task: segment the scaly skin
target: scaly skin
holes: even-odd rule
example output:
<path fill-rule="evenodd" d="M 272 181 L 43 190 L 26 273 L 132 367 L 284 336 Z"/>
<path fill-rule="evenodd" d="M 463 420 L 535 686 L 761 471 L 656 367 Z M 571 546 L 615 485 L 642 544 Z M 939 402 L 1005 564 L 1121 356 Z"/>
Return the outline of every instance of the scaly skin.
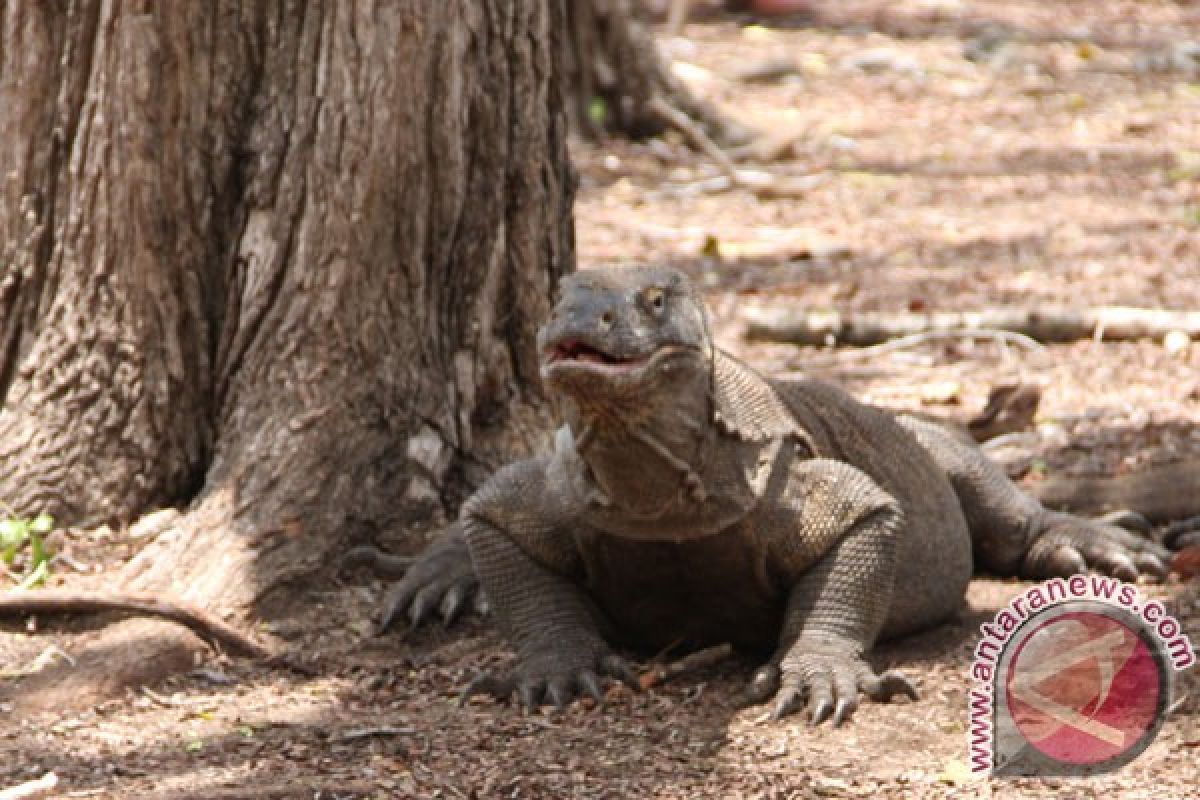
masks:
<path fill-rule="evenodd" d="M 544 381 L 566 419 L 551 453 L 502 468 L 465 504 L 459 524 L 394 589 L 385 608 L 384 625 L 406 611 L 418 622 L 439 604 L 457 612 L 474 589 L 464 553 L 518 654 L 512 675 L 480 678 L 470 689 L 507 697 L 515 692 L 526 705 L 563 704 L 580 693 L 599 696 L 603 676 L 630 680 L 631 670 L 611 649 L 617 646 L 653 650 L 678 642 L 694 647 L 723 642 L 771 654 L 750 687 L 778 718 L 806 706 L 809 719 L 843 721 L 856 709 L 860 692 L 878 700 L 915 692 L 901 674 L 877 675 L 865 659 L 876 640 L 930 627 L 957 611 L 974 566 L 1000 574 L 1042 578 L 1092 568 L 1127 579 L 1164 574 L 1165 549 L 1125 531 L 1045 509 L 1013 484 L 970 443 L 926 419 L 893 415 L 859 403 L 836 388 L 813 380 L 770 381 L 713 346 L 702 303 L 684 275 L 663 268 L 581 272 L 564 280 L 560 301 L 539 335 Z"/>

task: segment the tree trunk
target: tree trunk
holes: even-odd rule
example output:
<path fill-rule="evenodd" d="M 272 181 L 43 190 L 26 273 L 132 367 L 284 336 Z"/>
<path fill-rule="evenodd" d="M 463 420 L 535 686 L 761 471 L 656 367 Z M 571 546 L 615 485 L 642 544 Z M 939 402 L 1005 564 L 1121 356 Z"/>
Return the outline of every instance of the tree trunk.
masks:
<path fill-rule="evenodd" d="M 750 136 L 745 129 L 725 119 L 708 103 L 694 96 L 671 72 L 663 62 L 653 35 L 642 19 L 643 3 L 639 0 L 573 0 L 568 2 L 569 38 L 565 40 L 565 60 L 570 112 L 577 129 L 591 136 L 607 131 L 638 138 L 657 135 L 674 125 L 664 107 L 686 116 L 718 145 L 743 144 Z"/>
<path fill-rule="evenodd" d="M 563 6 L 531 0 L 155 3 L 65 0 L 4 4 L 0 45 L 0 233 L 0 497 L 21 513 L 50 512 L 66 524 L 125 523 L 156 506 L 185 505 L 188 513 L 127 566 L 129 589 L 167 592 L 220 613 L 257 611 L 268 594 L 325 563 L 344 540 L 394 530 L 439 508 L 446 496 L 542 436 L 534 336 L 557 278 L 573 268 L 572 181 L 566 155 L 559 47 L 567 29 Z"/>

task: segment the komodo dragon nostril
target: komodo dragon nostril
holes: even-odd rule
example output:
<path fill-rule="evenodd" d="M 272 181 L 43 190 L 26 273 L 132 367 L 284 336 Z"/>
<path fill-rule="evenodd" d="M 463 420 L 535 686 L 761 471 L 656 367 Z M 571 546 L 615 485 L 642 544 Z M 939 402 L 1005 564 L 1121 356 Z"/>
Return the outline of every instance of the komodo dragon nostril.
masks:
<path fill-rule="evenodd" d="M 607 330 L 612 327 L 614 320 L 614 314 L 610 311 L 606 311 L 601 315 L 600 320 L 601 330 Z"/>

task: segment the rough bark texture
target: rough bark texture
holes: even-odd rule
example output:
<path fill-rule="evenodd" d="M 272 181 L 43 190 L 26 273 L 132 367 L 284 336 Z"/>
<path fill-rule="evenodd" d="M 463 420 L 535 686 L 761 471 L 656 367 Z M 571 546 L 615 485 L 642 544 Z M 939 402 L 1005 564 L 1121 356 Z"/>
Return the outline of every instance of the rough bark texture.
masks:
<path fill-rule="evenodd" d="M 659 110 L 665 105 L 685 115 L 718 144 L 742 143 L 747 137 L 746 131 L 721 117 L 711 105 L 696 97 L 675 78 L 660 56 L 655 38 L 641 18 L 642 6 L 641 0 L 573 0 L 568 3 L 569 35 L 565 49 L 566 76 L 572 117 L 579 129 L 592 135 L 608 130 L 637 138 L 656 135 L 674 124 Z M 603 121 L 592 116 L 592 103 L 602 101 Z"/>
<path fill-rule="evenodd" d="M 167 591 L 214 610 L 244 609 L 274 588 L 314 569 L 346 535 L 388 530 L 439 504 L 442 492 L 466 471 L 486 469 L 538 434 L 534 334 L 557 277 L 572 268 L 571 180 L 565 149 L 558 48 L 567 24 L 560 3 L 523 2 L 151 3 L 68 1 L 4 4 L 0 19 L 0 237 L 0 497 L 23 514 L 46 510 L 69 523 L 126 522 L 157 505 L 189 503 L 190 512 L 129 565 L 131 588 Z"/>

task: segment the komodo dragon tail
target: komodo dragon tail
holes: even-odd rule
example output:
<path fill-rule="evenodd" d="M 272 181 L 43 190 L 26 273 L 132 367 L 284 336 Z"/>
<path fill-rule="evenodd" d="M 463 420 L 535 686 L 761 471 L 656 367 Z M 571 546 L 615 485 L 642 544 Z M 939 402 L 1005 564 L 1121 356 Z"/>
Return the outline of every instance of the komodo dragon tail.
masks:
<path fill-rule="evenodd" d="M 1200 516 L 1200 460 L 1190 460 L 1153 467 L 1130 474 L 1112 477 L 1093 477 L 1063 476 L 1053 477 L 1030 487 L 1033 494 L 1048 508 L 1083 514 L 1097 514 L 1122 509 L 1137 511 L 1153 523 L 1164 523 Z"/>

